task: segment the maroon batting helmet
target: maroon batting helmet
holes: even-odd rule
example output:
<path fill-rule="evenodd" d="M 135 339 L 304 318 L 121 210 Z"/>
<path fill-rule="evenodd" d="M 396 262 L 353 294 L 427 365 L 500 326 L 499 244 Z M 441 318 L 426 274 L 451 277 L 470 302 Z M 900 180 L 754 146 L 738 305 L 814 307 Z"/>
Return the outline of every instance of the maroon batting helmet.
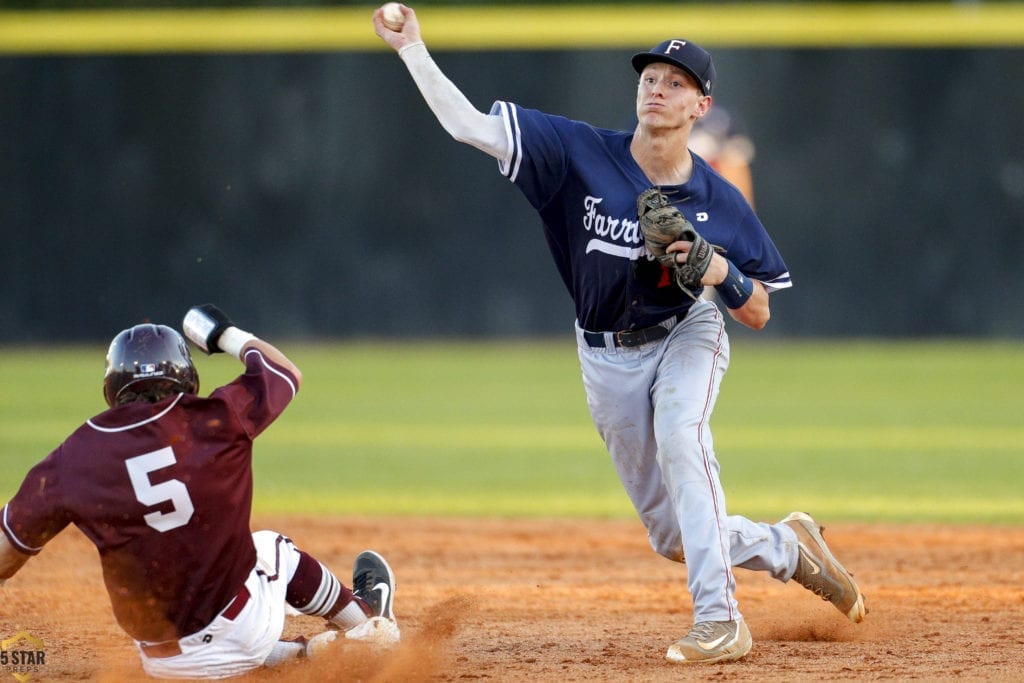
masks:
<path fill-rule="evenodd" d="M 197 393 L 199 388 L 199 378 L 184 338 L 169 326 L 151 324 L 141 324 L 122 331 L 112 340 L 106 358 L 106 370 L 103 384 L 105 400 L 112 407 L 136 401 L 155 402 L 175 393 Z"/>

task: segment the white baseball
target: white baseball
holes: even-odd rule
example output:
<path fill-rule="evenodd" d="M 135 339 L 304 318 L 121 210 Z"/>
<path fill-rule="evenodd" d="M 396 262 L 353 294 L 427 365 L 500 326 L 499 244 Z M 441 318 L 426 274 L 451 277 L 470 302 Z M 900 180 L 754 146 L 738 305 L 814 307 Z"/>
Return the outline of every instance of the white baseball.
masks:
<path fill-rule="evenodd" d="M 382 7 L 382 21 L 385 27 L 393 31 L 401 31 L 405 21 L 399 3 L 395 2 L 387 2 Z"/>

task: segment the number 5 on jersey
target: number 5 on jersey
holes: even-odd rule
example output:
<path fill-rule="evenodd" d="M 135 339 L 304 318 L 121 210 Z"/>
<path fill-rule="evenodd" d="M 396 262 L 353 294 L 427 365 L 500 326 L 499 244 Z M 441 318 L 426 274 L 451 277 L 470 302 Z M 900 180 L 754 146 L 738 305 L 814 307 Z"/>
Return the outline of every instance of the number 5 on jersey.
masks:
<path fill-rule="evenodd" d="M 174 464 L 176 460 L 173 451 L 169 446 L 158 450 L 128 459 L 125 463 L 137 500 L 145 506 L 152 507 L 170 500 L 174 509 L 170 512 L 153 511 L 144 515 L 144 519 L 149 526 L 160 532 L 165 532 L 186 525 L 190 520 L 194 512 L 194 507 L 185 484 L 179 480 L 173 479 L 154 485 L 149 478 L 150 473 Z"/>

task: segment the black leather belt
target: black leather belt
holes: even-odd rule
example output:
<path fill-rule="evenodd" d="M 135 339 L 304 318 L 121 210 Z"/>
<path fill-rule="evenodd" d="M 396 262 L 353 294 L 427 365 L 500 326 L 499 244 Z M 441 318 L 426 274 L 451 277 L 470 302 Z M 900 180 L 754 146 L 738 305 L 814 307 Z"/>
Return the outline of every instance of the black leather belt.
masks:
<path fill-rule="evenodd" d="M 171 640 L 154 643 L 139 642 L 140 648 L 149 658 L 158 659 L 167 658 L 183 654 L 178 640 Z M 240 613 L 251 597 L 249 590 L 244 585 L 239 592 L 219 615 L 233 621 Z"/>
<path fill-rule="evenodd" d="M 676 322 L 675 316 L 667 323 L 637 330 L 620 331 L 612 333 L 613 346 L 618 347 L 636 347 L 665 338 Z M 584 338 L 589 346 L 593 348 L 606 348 L 605 333 L 597 332 L 583 331 Z"/>

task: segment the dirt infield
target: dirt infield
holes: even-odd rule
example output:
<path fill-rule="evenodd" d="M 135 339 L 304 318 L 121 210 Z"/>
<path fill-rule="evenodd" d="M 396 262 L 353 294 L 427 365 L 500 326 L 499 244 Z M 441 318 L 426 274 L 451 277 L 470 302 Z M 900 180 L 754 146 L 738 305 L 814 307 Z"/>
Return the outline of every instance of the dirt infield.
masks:
<path fill-rule="evenodd" d="M 263 518 L 256 527 L 280 530 L 333 568 L 346 582 L 353 557 L 368 546 L 386 554 L 399 577 L 395 608 L 405 635 L 401 646 L 385 658 L 357 644 L 338 644 L 323 657 L 249 675 L 249 681 L 361 680 L 366 681 L 590 681 L 747 680 L 772 681 L 871 680 L 1024 680 L 1024 529 L 921 526 L 831 525 L 825 534 L 833 549 L 858 576 L 871 613 L 857 626 L 799 586 L 738 570 L 739 599 L 755 641 L 751 654 L 739 662 L 693 668 L 668 663 L 663 657 L 666 647 L 688 629 L 692 615 L 683 568 L 652 554 L 638 522 L 561 520 L 367 519 Z M 45 664 L 28 674 L 31 680 L 123 681 L 144 678 L 131 642 L 114 624 L 92 546 L 73 528 L 54 541 L 0 592 L 0 641 L 22 632 L 45 642 Z M 321 621 L 303 617 L 289 620 L 288 635 L 316 633 Z M 0 681 L 14 680 L 9 669 L 0 666 Z"/>

